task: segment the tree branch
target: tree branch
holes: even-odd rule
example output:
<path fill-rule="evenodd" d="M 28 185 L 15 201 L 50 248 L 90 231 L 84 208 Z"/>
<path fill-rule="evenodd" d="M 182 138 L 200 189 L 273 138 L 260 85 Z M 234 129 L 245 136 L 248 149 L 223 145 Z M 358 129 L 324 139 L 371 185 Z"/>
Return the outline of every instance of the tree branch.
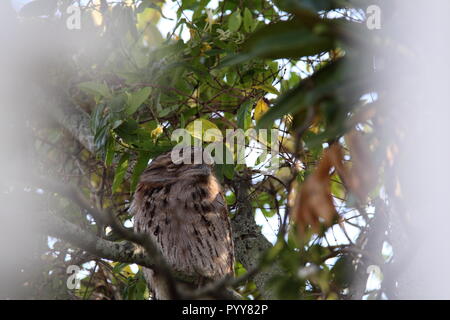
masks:
<path fill-rule="evenodd" d="M 236 258 L 248 270 L 259 269 L 261 262 L 262 254 L 271 248 L 272 244 L 261 233 L 258 226 L 255 221 L 251 203 L 248 199 L 249 195 L 250 179 L 245 177 L 238 180 L 235 184 L 236 197 L 237 207 L 235 216 L 232 222 L 232 228 L 234 237 Z M 266 299 L 276 299 L 275 293 L 267 284 L 268 280 L 277 275 L 282 274 L 282 267 L 276 262 L 269 267 L 266 267 L 254 274 L 253 279 L 262 296 Z"/>
<path fill-rule="evenodd" d="M 152 260 L 142 247 L 128 241 L 116 242 L 105 240 L 64 219 L 52 214 L 46 214 L 42 220 L 42 224 L 41 228 L 51 236 L 64 240 L 96 256 L 106 259 L 126 263 L 135 263 L 152 269 L 155 265 L 154 260 Z"/>
<path fill-rule="evenodd" d="M 242 263 L 247 270 L 257 270 L 260 262 L 261 255 L 273 246 L 261 233 L 254 219 L 253 211 L 248 197 L 249 181 L 242 180 L 236 184 L 236 192 L 238 208 L 235 218 L 231 221 L 235 246 L 235 254 L 238 261 Z M 50 112 L 56 121 L 73 135 L 86 149 L 95 155 L 92 133 L 89 126 L 89 117 L 86 113 L 75 106 L 68 108 L 72 103 L 61 100 L 58 103 L 50 106 Z M 271 267 L 251 274 L 263 298 L 268 299 L 275 299 L 275 293 L 266 285 L 269 279 L 278 274 L 282 274 L 282 269 L 276 262 Z"/>
<path fill-rule="evenodd" d="M 120 223 L 112 212 L 108 211 L 102 211 L 90 204 L 78 190 L 69 185 L 65 185 L 42 179 L 34 179 L 39 186 L 50 190 L 59 194 L 73 201 L 81 208 L 93 216 L 95 220 L 102 223 L 102 225 L 108 225 L 120 236 L 124 239 L 130 242 L 141 246 L 152 259 L 152 266 L 150 267 L 154 272 L 159 274 L 166 283 L 172 299 L 176 299 L 180 298 L 178 287 L 173 276 L 175 272 L 168 264 L 159 249 L 149 236 L 145 234 L 135 232 L 126 228 Z M 69 241 L 76 241 L 81 244 L 85 245 L 89 244 L 75 237 L 71 232 Z M 182 280 L 192 282 L 192 277 L 184 276 L 181 273 L 177 275 Z M 102 245 L 106 244 L 105 240 L 95 237 L 98 240 L 102 240 Z M 91 244 L 88 249 L 98 249 Z M 66 223 L 67 231 L 72 231 Z M 92 235 L 86 239 L 93 241 Z M 62 235 L 61 238 L 65 239 Z M 105 253 L 111 253 L 109 251 Z"/>
<path fill-rule="evenodd" d="M 88 150 L 92 153 L 95 154 L 94 138 L 91 131 L 89 121 L 90 123 L 89 115 L 77 106 L 59 95 L 55 94 L 56 99 L 48 104 L 47 108 L 51 117 L 52 117 L 74 137 L 78 141 Z"/>

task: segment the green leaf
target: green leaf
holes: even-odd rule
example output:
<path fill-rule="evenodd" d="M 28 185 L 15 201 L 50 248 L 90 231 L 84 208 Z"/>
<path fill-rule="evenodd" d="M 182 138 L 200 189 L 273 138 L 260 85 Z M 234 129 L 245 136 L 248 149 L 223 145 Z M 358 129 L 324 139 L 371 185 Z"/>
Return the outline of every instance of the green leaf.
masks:
<path fill-rule="evenodd" d="M 131 178 L 131 183 L 130 192 L 134 192 L 135 189 L 138 183 L 140 176 L 142 173 L 146 168 L 151 157 L 151 153 L 149 152 L 140 152 Z"/>
<path fill-rule="evenodd" d="M 269 155 L 265 152 L 261 154 L 257 157 L 255 164 L 256 166 L 266 161 L 266 159 L 268 156 Z"/>
<path fill-rule="evenodd" d="M 125 112 L 127 115 L 131 115 L 135 113 L 138 109 L 149 97 L 151 93 L 151 89 L 147 87 L 146 87 L 132 93 L 127 93 L 128 100 L 127 101 L 127 109 L 126 107 Z"/>
<path fill-rule="evenodd" d="M 325 118 L 329 117 L 326 130 L 317 136 L 323 141 L 316 141 L 313 143 L 320 143 L 330 138 L 336 138 L 345 132 L 345 119 L 354 106 L 360 103 L 360 97 L 373 85 L 372 80 L 370 64 L 364 65 L 360 63 L 358 68 L 354 67 L 354 61 L 347 56 L 338 60 L 331 62 L 320 69 L 310 77 L 301 81 L 297 87 L 291 90 L 279 98 L 275 104 L 257 123 L 257 128 L 266 128 L 270 127 L 275 119 L 278 119 L 287 114 L 297 114 L 309 108 L 315 108 L 317 113 L 318 106 Z"/>
<path fill-rule="evenodd" d="M 105 124 L 105 125 L 98 128 L 95 133 L 94 138 L 94 143 L 96 150 L 105 150 L 102 148 L 104 148 L 107 142 L 109 135 L 109 128 L 108 124 Z"/>
<path fill-rule="evenodd" d="M 231 193 L 231 194 L 225 196 L 226 201 L 227 205 L 232 205 L 236 203 L 236 198 L 235 193 Z"/>
<path fill-rule="evenodd" d="M 107 97 L 111 95 L 110 91 L 108 87 L 105 83 L 96 82 L 92 81 L 87 81 L 89 82 L 84 82 L 79 84 L 78 87 L 83 91 L 89 94 L 97 95 L 100 96 Z"/>
<path fill-rule="evenodd" d="M 124 268 L 129 265 L 127 264 L 129 263 L 119 263 L 115 264 L 115 265 L 112 271 L 112 272 L 116 274 L 121 272 L 123 268 Z"/>
<path fill-rule="evenodd" d="M 136 13 L 141 13 L 147 9 L 153 9 L 157 11 L 163 18 L 169 20 L 174 20 L 163 15 L 161 6 L 158 5 L 151 0 L 143 0 L 136 10 L 138 12 Z M 154 22 L 155 23 L 158 21 Z"/>
<path fill-rule="evenodd" d="M 110 137 L 107 142 L 106 149 L 105 161 L 105 165 L 108 167 L 111 166 L 114 157 L 115 151 L 115 142 L 113 138 L 111 137 Z"/>
<path fill-rule="evenodd" d="M 228 24 L 228 29 L 233 32 L 234 32 L 238 31 L 242 23 L 242 19 L 240 11 L 240 9 L 238 9 L 229 17 Z"/>
<path fill-rule="evenodd" d="M 231 180 L 234 178 L 234 165 L 230 164 L 216 164 L 215 167 L 215 174 L 220 181 L 223 181 L 225 177 Z"/>
<path fill-rule="evenodd" d="M 218 67 L 221 68 L 241 64 L 256 57 L 256 55 L 251 53 L 241 53 L 237 54 L 233 54 L 227 55 L 219 65 Z"/>
<path fill-rule="evenodd" d="M 162 108 L 162 107 L 157 110 L 159 118 L 160 117 L 164 117 L 175 111 L 179 108 L 179 105 L 176 105 L 172 106 L 168 106 L 164 108 Z"/>
<path fill-rule="evenodd" d="M 315 55 L 333 48 L 334 45 L 332 37 L 317 32 L 313 29 L 308 28 L 298 21 L 285 21 L 266 26 L 260 29 L 250 37 L 244 46 L 244 51 L 249 51 L 255 56 L 274 59 L 283 58 L 299 58 L 299 57 Z M 325 23 L 322 27 L 326 28 Z"/>
<path fill-rule="evenodd" d="M 234 176 L 234 165 L 230 164 L 224 164 L 223 167 L 223 172 L 224 176 L 230 180 L 233 180 Z"/>
<path fill-rule="evenodd" d="M 135 292 L 135 299 L 138 300 L 144 300 L 145 298 L 145 293 L 147 288 L 147 284 L 145 280 L 143 279 L 142 279 L 136 283 Z"/>
<path fill-rule="evenodd" d="M 105 112 L 106 105 L 103 103 L 99 103 L 94 110 L 90 120 L 91 129 L 94 135 L 94 140 L 95 150 L 107 151 L 103 149 L 105 147 L 109 137 L 110 131 L 110 113 Z"/>
<path fill-rule="evenodd" d="M 260 207 L 261 211 L 265 217 L 269 218 L 274 216 L 276 214 L 276 210 L 272 209 L 266 209 L 268 208 Z"/>
<path fill-rule="evenodd" d="M 127 104 L 127 96 L 125 93 L 121 93 L 113 96 L 107 100 L 108 107 L 110 108 L 112 112 L 117 113 L 118 113 L 122 112 L 125 108 Z"/>
<path fill-rule="evenodd" d="M 243 52 L 239 54 L 226 57 L 222 63 L 221 67 L 238 64 L 257 57 L 273 59 L 286 58 L 297 58 L 315 55 L 328 51 L 334 48 L 335 44 L 333 37 L 328 34 L 329 27 L 327 22 L 319 22 L 319 24 L 313 28 L 305 25 L 301 22 L 297 20 L 291 21 L 284 21 L 265 26 L 252 34 L 243 46 Z"/>
<path fill-rule="evenodd" d="M 257 123 L 257 128 L 268 128 L 272 126 L 273 121 L 280 118 L 286 114 L 296 112 L 300 110 L 305 109 L 309 106 L 313 106 L 324 95 L 330 94 L 333 88 L 341 84 L 342 84 L 340 74 L 342 70 L 342 61 L 337 61 L 331 63 L 318 71 L 310 77 L 301 81 L 297 87 L 289 91 L 278 99 L 275 104 Z"/>
<path fill-rule="evenodd" d="M 124 176 L 128 167 L 129 153 L 128 155 L 127 153 L 123 155 L 119 161 L 118 166 L 116 170 L 112 186 L 112 193 L 115 193 L 123 182 Z"/>
<path fill-rule="evenodd" d="M 130 118 L 125 121 L 119 126 L 115 129 L 115 132 L 125 143 L 130 144 L 136 143 L 139 137 L 138 138 L 137 132 L 139 128 L 139 126 L 136 120 Z"/>
<path fill-rule="evenodd" d="M 226 160 L 229 159 L 233 159 L 233 156 L 231 152 L 228 147 L 224 144 L 223 147 L 224 152 L 223 154 L 224 160 L 223 158 L 222 172 L 224 176 L 230 180 L 233 180 L 235 172 L 235 167 L 234 163 L 226 163 Z"/>
<path fill-rule="evenodd" d="M 275 94 L 276 95 L 280 95 L 280 93 L 277 88 L 276 89 L 273 85 L 267 84 L 264 84 L 260 85 L 254 86 L 254 88 L 263 90 L 269 93 Z"/>
<path fill-rule="evenodd" d="M 250 127 L 252 119 L 251 118 L 251 113 L 253 105 L 253 103 L 250 99 L 242 104 L 237 113 L 237 123 L 239 127 L 245 131 L 246 130 Z"/>
<path fill-rule="evenodd" d="M 244 30 L 247 32 L 252 32 L 254 29 L 257 23 L 257 20 L 254 19 L 252 14 L 250 10 L 247 8 L 244 9 L 243 22 Z"/>

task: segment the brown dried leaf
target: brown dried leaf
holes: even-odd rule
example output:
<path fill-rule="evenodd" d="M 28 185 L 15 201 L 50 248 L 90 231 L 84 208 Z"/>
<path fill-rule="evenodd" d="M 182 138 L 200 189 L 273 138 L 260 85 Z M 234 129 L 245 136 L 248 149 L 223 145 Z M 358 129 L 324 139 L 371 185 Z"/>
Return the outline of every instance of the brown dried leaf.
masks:
<path fill-rule="evenodd" d="M 332 146 L 326 150 L 314 173 L 309 176 L 303 184 L 300 191 L 297 195 L 294 207 L 294 212 L 300 234 L 303 234 L 307 226 L 310 225 L 314 233 L 319 233 L 321 224 L 330 226 L 337 214 L 333 203 L 333 199 L 331 194 L 330 177 L 330 171 L 333 166 L 333 159 L 337 151 L 336 147 Z"/>
<path fill-rule="evenodd" d="M 376 180 L 375 177 L 375 173 L 371 159 L 371 155 L 367 144 L 363 139 L 362 134 L 354 129 L 352 132 L 348 133 L 345 139 L 350 151 L 351 161 L 351 167 L 346 166 L 340 162 L 335 164 L 336 169 L 346 187 L 357 197 L 360 202 L 364 203 L 367 199 L 369 192 L 374 188 Z"/>
<path fill-rule="evenodd" d="M 355 130 L 349 133 L 346 137 L 347 146 L 349 146 L 351 158 L 351 166 L 345 163 L 342 148 L 337 142 L 324 151 L 323 157 L 320 161 L 315 171 L 306 179 L 296 197 L 293 210 L 298 226 L 300 234 L 303 234 L 307 226 L 311 226 L 313 232 L 318 233 L 321 225 L 330 226 L 337 214 L 333 201 L 331 190 L 330 177 L 330 172 L 333 167 L 341 179 L 346 188 L 352 192 L 361 202 L 365 202 L 370 191 L 373 189 L 375 180 L 374 173 L 371 162 L 369 149 L 362 139 L 361 133 Z"/>

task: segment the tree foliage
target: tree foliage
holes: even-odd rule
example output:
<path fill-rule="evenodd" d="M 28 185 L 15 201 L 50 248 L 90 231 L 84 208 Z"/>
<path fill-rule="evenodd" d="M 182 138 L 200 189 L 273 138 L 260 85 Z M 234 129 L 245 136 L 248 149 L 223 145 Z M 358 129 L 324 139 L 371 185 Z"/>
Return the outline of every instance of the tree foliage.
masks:
<path fill-rule="evenodd" d="M 260 267 L 270 269 L 276 262 L 284 271 L 266 280 L 279 299 L 338 299 L 380 297 L 381 292 L 366 287 L 368 265 L 389 263 L 389 256 L 382 256 L 379 240 L 371 253 L 366 255 L 365 250 L 377 212 L 385 207 L 379 192 L 383 184 L 379 174 L 385 160 L 372 157 L 376 148 L 383 147 L 376 134 L 379 123 L 375 110 L 372 57 L 364 48 L 372 46 L 374 35 L 364 26 L 365 1 L 321 0 L 233 1 L 180 0 L 166 3 L 157 0 L 89 1 L 81 5 L 76 1 L 34 0 L 20 10 L 21 22 L 28 28 L 41 28 L 52 52 L 51 61 L 40 61 L 50 67 L 39 71 L 40 85 L 51 94 L 58 92 L 71 107 L 88 115 L 95 153 L 91 152 L 68 131 L 55 124 L 34 127 L 35 144 L 42 161 L 42 171 L 66 183 L 76 185 L 94 207 L 112 210 L 125 226 L 131 227 L 128 205 L 140 175 L 150 160 L 175 146 L 170 136 L 176 129 L 186 128 L 189 132 L 194 120 L 201 120 L 204 126 L 219 129 L 225 137 L 225 129 L 276 129 L 279 133 L 279 168 L 274 170 L 269 167 L 270 154 L 254 155 L 259 147 L 270 142 L 247 138 L 247 164 L 216 164 L 216 173 L 223 185 L 231 218 L 235 218 L 240 204 L 236 193 L 239 181 L 246 180 L 250 187 L 247 198 L 258 221 L 271 221 L 273 248 L 261 253 Z M 72 264 L 83 265 L 84 274 L 80 288 L 70 293 L 74 297 L 86 299 L 144 299 L 149 297 L 141 271 L 125 263 L 103 259 L 61 240 L 52 238 L 48 245 L 45 284 L 54 281 L 52 295 L 58 287 L 60 297 L 66 297 L 64 267 Z M 121 237 L 63 197 L 46 194 L 47 199 L 64 218 L 101 237 L 116 241 Z M 250 279 L 234 287 L 246 299 L 264 298 L 255 283 Z M 69 30 L 66 24 L 69 5 L 81 9 L 80 29 Z M 249 271 L 237 260 L 236 275 L 240 276 Z M 163 14 L 170 10 L 177 11 L 171 20 Z M 169 22 L 173 29 L 162 28 Z"/>

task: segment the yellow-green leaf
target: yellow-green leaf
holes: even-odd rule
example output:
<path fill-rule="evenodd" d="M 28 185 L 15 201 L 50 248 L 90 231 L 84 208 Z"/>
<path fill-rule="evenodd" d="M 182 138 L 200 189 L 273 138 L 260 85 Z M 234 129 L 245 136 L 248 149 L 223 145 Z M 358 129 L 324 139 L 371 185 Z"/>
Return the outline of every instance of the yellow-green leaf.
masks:
<path fill-rule="evenodd" d="M 257 103 L 254 112 L 254 119 L 257 121 L 262 118 L 262 117 L 269 109 L 269 108 L 268 104 L 264 98 L 261 98 Z"/>
<path fill-rule="evenodd" d="M 206 119 L 198 119 L 191 122 L 185 128 L 193 137 L 206 142 L 220 141 L 222 140 L 222 136 L 221 132 L 217 126 L 217 125 L 210 121 Z"/>
<path fill-rule="evenodd" d="M 155 139 L 159 137 L 163 132 L 163 127 L 160 125 L 158 125 L 155 129 L 151 131 L 151 134 L 152 138 L 156 138 Z"/>

